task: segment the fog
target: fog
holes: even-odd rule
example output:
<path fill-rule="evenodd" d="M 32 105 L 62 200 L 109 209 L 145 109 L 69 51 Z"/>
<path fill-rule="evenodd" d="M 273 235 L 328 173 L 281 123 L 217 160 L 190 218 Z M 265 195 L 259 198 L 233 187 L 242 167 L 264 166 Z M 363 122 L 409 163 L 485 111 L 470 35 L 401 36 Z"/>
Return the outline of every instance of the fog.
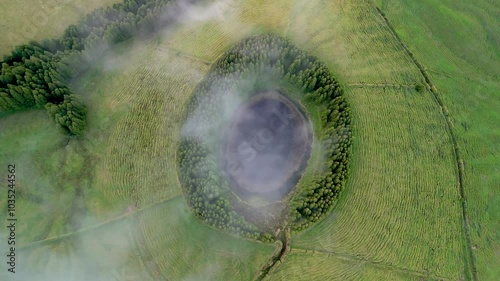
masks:
<path fill-rule="evenodd" d="M 141 262 L 134 240 L 133 233 L 141 232 L 140 226 L 127 218 L 104 224 L 95 228 L 85 229 L 78 233 L 68 230 L 70 236 L 32 246 L 25 247 L 25 241 L 18 240 L 16 274 L 7 273 L 6 263 L 2 262 L 0 268 L 0 280 L 72 281 L 97 280 L 153 280 Z M 255 113 L 247 112 L 248 116 L 241 116 L 242 120 L 247 120 L 251 123 L 239 127 L 236 149 L 240 161 L 248 160 L 242 170 L 243 179 L 252 180 L 252 185 L 268 185 L 271 191 L 278 188 L 289 175 L 291 167 L 285 165 L 290 162 L 290 147 L 302 141 L 301 136 L 305 138 L 310 136 L 299 134 L 308 128 L 306 124 L 301 124 L 305 128 L 285 129 L 281 134 L 275 125 L 280 122 L 284 123 L 283 116 L 283 108 L 276 104 L 266 104 L 264 109 L 258 109 L 257 114 L 261 118 L 256 127 L 251 125 L 256 118 Z M 193 136 L 202 139 L 207 135 L 219 134 L 224 135 L 238 110 L 245 103 L 237 89 L 227 89 L 215 88 L 221 94 L 220 105 L 217 109 L 221 118 L 215 122 L 208 124 L 199 119 L 203 116 L 196 111 L 191 113 L 182 131 L 182 137 Z M 232 1 L 221 0 L 201 5 L 182 0 L 176 15 L 169 14 L 165 16 L 175 16 L 177 25 L 195 25 L 210 21 L 224 21 Z M 134 67 L 127 63 L 128 57 L 132 54 L 116 51 L 110 44 L 100 43 L 84 51 L 81 57 L 90 67 L 98 65 L 108 72 Z M 221 269 L 216 262 L 208 261 L 198 270 L 184 277 L 182 281 L 213 280 Z M 41 190 L 46 190 L 47 194 L 54 193 L 53 182 L 32 182 L 43 176 L 34 173 L 22 175 L 20 179 Z M 87 213 L 82 213 L 72 218 L 76 225 L 85 227 L 96 224 L 103 220 Z M 222 143 L 206 143 L 218 160 L 224 158 Z M 7 234 L 5 228 L 0 229 L 0 251 L 5 260 L 5 253 L 8 252 L 6 240 Z M 268 201 L 273 201 L 289 192 L 289 188 L 279 189 L 279 194 L 269 194 Z M 197 83 L 203 75 L 194 68 L 190 76 L 193 83 Z M 40 205 L 42 210 L 54 208 L 54 202 L 44 199 Z M 245 84 L 253 84 L 260 78 L 255 76 L 245 77 Z M 279 216 L 281 211 L 270 208 L 266 215 L 270 217 Z M 172 30 L 167 28 L 160 33 L 167 38 Z M 25 225 L 17 231 L 29 231 L 30 226 Z M 139 39 L 130 43 L 137 45 L 144 44 Z M 184 212 L 185 208 L 178 208 L 179 214 Z M 60 9 L 49 5 L 47 9 Z M 247 158 L 250 152 L 254 159 Z M 83 151 L 81 157 L 88 157 Z M 94 161 L 87 165 L 97 165 Z M 257 137 L 259 142 L 251 141 Z M 69 0 L 60 0 L 59 4 Z M 157 162 L 162 159 L 150 159 Z M 221 162 L 221 171 L 225 168 Z M 22 226 L 22 217 L 18 223 Z M 179 220 L 187 220 L 184 216 Z M 30 176 L 33 181 L 27 181 Z M 59 200 L 65 197 L 55 197 Z"/>
<path fill-rule="evenodd" d="M 303 161 L 307 161 L 310 142 L 307 122 L 304 117 L 291 102 L 287 101 L 278 92 L 271 91 L 257 94 L 258 100 L 251 102 L 236 111 L 231 121 L 232 125 L 227 128 L 227 136 L 225 140 L 225 149 L 223 157 L 227 164 L 226 169 L 234 183 L 236 189 L 243 189 L 247 192 L 260 196 L 267 200 L 271 201 L 282 198 L 295 186 L 296 180 L 290 181 L 290 177 L 295 173 L 301 173 L 300 165 Z"/>

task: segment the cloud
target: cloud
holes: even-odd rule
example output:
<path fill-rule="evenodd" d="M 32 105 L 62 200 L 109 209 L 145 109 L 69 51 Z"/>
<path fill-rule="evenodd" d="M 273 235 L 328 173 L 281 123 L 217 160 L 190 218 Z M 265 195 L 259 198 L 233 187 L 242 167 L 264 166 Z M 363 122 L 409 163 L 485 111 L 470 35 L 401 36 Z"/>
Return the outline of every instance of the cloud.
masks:
<path fill-rule="evenodd" d="M 218 20 L 220 21 L 224 19 L 224 15 L 226 11 L 230 8 L 230 0 L 221 0 L 210 4 L 204 7 L 196 4 L 181 2 L 180 3 L 181 8 L 179 16 L 178 21 L 183 24 L 191 24 L 210 21 L 213 20 Z"/>

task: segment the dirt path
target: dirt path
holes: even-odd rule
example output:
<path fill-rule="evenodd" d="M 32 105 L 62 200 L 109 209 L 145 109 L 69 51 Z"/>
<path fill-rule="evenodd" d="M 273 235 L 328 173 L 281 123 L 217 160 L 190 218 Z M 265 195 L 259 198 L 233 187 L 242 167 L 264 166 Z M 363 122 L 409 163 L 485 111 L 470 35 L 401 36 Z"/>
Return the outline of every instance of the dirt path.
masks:
<path fill-rule="evenodd" d="M 290 228 L 287 227 L 280 235 L 279 240 L 281 243 L 281 247 L 275 253 L 271 258 L 261 269 L 258 276 L 256 278 L 257 281 L 261 281 L 265 279 L 269 273 L 276 269 L 280 265 L 284 262 L 286 255 L 290 252 L 291 248 L 290 249 L 291 239 Z"/>

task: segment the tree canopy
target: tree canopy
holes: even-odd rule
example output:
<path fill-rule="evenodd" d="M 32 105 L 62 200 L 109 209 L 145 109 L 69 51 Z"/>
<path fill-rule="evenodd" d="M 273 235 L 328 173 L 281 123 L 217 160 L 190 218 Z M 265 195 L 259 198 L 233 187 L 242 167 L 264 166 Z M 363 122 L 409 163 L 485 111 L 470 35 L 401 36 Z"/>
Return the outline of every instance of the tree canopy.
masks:
<path fill-rule="evenodd" d="M 290 225 L 295 230 L 300 230 L 317 221 L 329 211 L 342 188 L 347 177 L 351 142 L 351 122 L 350 111 L 339 84 L 330 73 L 327 67 L 316 58 L 302 51 L 287 40 L 271 34 L 251 37 L 242 41 L 227 52 L 214 64 L 210 71 L 196 89 L 187 110 L 188 115 L 179 150 L 179 170 L 182 184 L 189 203 L 197 216 L 209 225 L 232 232 L 245 233 L 250 236 L 256 236 L 254 228 L 237 213 L 231 205 L 231 192 L 230 185 L 222 174 L 216 148 L 221 139 L 221 130 L 226 118 L 224 104 L 231 100 L 246 100 L 262 88 L 280 88 L 286 85 L 295 88 L 300 94 L 299 99 L 322 108 L 320 124 L 313 124 L 320 128 L 321 135 L 316 136 L 326 153 L 325 170 L 315 174 L 313 183 L 296 191 L 290 202 Z"/>
<path fill-rule="evenodd" d="M 55 121 L 70 135 L 80 135 L 85 131 L 87 109 L 69 87 L 68 81 L 89 68 L 90 63 L 87 57 L 91 50 L 107 50 L 102 46 L 111 46 L 137 36 L 147 36 L 165 27 L 176 19 L 177 10 L 181 7 L 174 4 L 181 1 L 169 0 L 125 0 L 121 3 L 115 4 L 110 7 L 98 9 L 86 16 L 75 25 L 70 25 L 64 32 L 62 37 L 55 39 L 47 39 L 40 42 L 33 41 L 17 47 L 1 61 L 0 84 L 0 112 L 17 111 L 35 108 L 45 108 Z M 94 53 L 94 57 L 103 55 L 104 51 Z M 194 2 L 188 0 L 182 2 Z"/>

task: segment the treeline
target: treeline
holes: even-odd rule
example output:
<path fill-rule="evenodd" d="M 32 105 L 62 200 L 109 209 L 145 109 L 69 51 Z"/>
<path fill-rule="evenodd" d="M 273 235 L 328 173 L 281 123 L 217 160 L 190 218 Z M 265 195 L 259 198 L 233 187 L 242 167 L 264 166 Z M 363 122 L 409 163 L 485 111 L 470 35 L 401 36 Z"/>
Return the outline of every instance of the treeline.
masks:
<path fill-rule="evenodd" d="M 57 123 L 70 135 L 81 135 L 85 129 L 86 123 L 86 108 L 68 87 L 68 81 L 89 68 L 89 56 L 98 57 L 103 54 L 107 47 L 122 42 L 138 35 L 146 36 L 163 28 L 175 20 L 179 9 L 178 2 L 187 3 L 196 2 L 189 0 L 182 1 L 168 0 L 125 0 L 124 2 L 96 10 L 85 17 L 78 24 L 69 26 L 61 38 L 44 40 L 40 42 L 34 42 L 16 47 L 10 55 L 5 56 L 1 62 L 2 67 L 0 75 L 0 112 L 17 111 L 35 108 L 45 108 Z"/>
<path fill-rule="evenodd" d="M 65 31 L 63 37 L 57 40 L 48 40 L 44 42 L 48 49 L 52 51 L 58 51 L 65 50 L 74 51 L 65 58 L 67 64 L 73 67 L 64 69 L 74 76 L 87 69 L 91 63 L 111 46 L 115 45 L 133 38 L 144 39 L 161 30 L 175 22 L 182 12 L 181 10 L 184 5 L 197 2 L 200 0 L 124 0 L 124 2 L 115 4 L 110 7 L 97 9 L 83 18 L 78 24 L 69 26 Z"/>
<path fill-rule="evenodd" d="M 200 142 L 193 139 L 186 139 L 182 144 L 179 155 L 179 163 L 182 168 L 180 172 L 180 177 L 184 187 L 187 189 L 185 193 L 188 202 L 195 215 L 207 224 L 222 230 L 238 235 L 268 242 L 273 240 L 270 234 L 261 233 L 257 227 L 249 223 L 240 215 L 234 211 L 229 200 L 229 189 L 226 183 L 217 172 L 218 166 L 207 148 Z"/>
<path fill-rule="evenodd" d="M 34 108 L 45 108 L 57 123 L 66 131 L 72 135 L 81 135 L 86 126 L 86 109 L 73 93 L 70 91 L 65 82 L 68 77 L 64 77 L 58 69 L 58 64 L 60 61 L 60 57 L 49 51 L 40 44 L 36 42 L 31 42 L 30 44 L 19 46 L 8 56 L 4 56 L 0 77 L 0 112 L 13 111 L 17 111 Z"/>
<path fill-rule="evenodd" d="M 235 61 L 241 61 L 250 68 L 265 69 L 269 64 L 273 69 L 277 69 L 279 74 L 283 76 L 282 81 L 293 84 L 297 88 L 301 89 L 304 94 L 303 98 L 304 104 L 314 103 L 319 107 L 323 107 L 321 124 L 314 124 L 321 128 L 321 135 L 315 136 L 321 140 L 322 148 L 326 153 L 326 171 L 316 176 L 315 181 L 307 186 L 301 185 L 302 190 L 296 190 L 296 194 L 290 202 L 290 221 L 292 229 L 296 231 L 306 228 L 309 224 L 317 221 L 331 210 L 336 198 L 343 188 L 348 174 L 350 149 L 352 136 L 351 131 L 351 125 L 350 110 L 343 96 L 343 92 L 339 84 L 331 74 L 326 66 L 313 56 L 307 54 L 293 45 L 288 41 L 272 35 L 251 38 L 241 44 L 230 53 L 234 53 L 223 64 L 229 65 Z M 246 54 L 244 59 L 241 54 Z"/>
<path fill-rule="evenodd" d="M 283 38 L 273 35 L 261 35 L 246 39 L 231 49 L 214 64 L 204 80 L 198 85 L 187 109 L 190 126 L 181 141 L 180 152 L 181 156 L 180 171 L 185 189 L 191 198 L 189 202 L 198 214 L 203 213 L 208 215 L 200 216 L 204 221 L 216 227 L 226 224 L 219 219 L 227 218 L 229 213 L 234 212 L 229 203 L 229 184 L 223 178 L 220 166 L 216 164 L 219 160 L 210 152 L 214 145 L 221 143 L 222 134 L 218 133 L 223 130 L 215 124 L 224 124 L 224 101 L 232 99 L 226 95 L 238 94 L 238 99 L 244 100 L 263 89 L 281 89 L 285 84 L 303 93 L 301 97 L 303 104 L 312 105 L 323 110 L 321 124 L 313 124 L 319 127 L 322 135 L 317 136 L 326 152 L 326 170 L 317 175 L 313 183 L 298 190 L 290 202 L 290 225 L 295 230 L 300 230 L 324 216 L 331 208 L 343 186 L 348 173 L 349 157 L 351 142 L 351 125 L 350 111 L 344 98 L 342 89 L 330 73 L 327 67 L 316 58 L 304 52 Z M 221 199 L 225 204 L 203 203 Z M 193 142 L 200 148 L 193 150 Z"/>
<path fill-rule="evenodd" d="M 334 95 L 335 91 L 330 92 L 321 90 L 316 93 L 307 97 L 315 99 L 327 105 L 327 109 L 322 113 L 323 130 L 321 138 L 323 148 L 326 153 L 326 171 L 317 177 L 314 183 L 307 186 L 303 190 L 299 190 L 297 195 L 293 199 L 291 203 L 291 217 L 293 221 L 292 229 L 298 231 L 308 227 L 310 223 L 316 222 L 331 210 L 336 198 L 343 189 L 348 173 L 352 135 L 350 125 L 350 111 L 343 97 Z"/>

